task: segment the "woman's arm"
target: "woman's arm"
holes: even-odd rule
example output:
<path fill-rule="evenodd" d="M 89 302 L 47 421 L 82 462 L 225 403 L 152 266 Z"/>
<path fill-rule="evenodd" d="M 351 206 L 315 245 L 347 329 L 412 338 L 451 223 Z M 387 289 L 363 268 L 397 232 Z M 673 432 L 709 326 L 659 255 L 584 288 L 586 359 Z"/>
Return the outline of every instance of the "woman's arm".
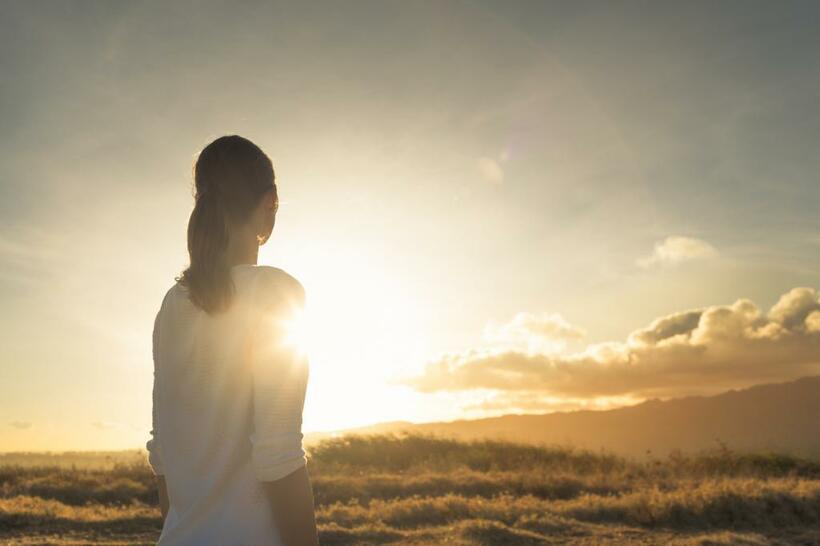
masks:
<path fill-rule="evenodd" d="M 306 467 L 303 466 L 280 480 L 262 483 L 270 503 L 275 521 L 284 545 L 289 546 L 318 546 L 318 539 L 315 519 L 313 494 Z"/>
<path fill-rule="evenodd" d="M 157 431 L 158 389 L 157 354 L 157 348 L 159 336 L 159 323 L 161 311 L 157 313 L 154 323 L 152 338 L 152 346 L 154 366 L 152 397 L 152 428 L 150 432 L 150 438 L 145 445 L 148 452 L 148 462 L 151 469 L 156 478 L 159 501 L 163 522 L 169 510 L 169 500 L 165 478 Z"/>
<path fill-rule="evenodd" d="M 161 511 L 163 522 L 166 518 L 169 510 L 169 500 L 166 483 L 164 476 L 158 475 L 160 476 L 156 476 L 159 498 L 159 503 Z"/>
<path fill-rule="evenodd" d="M 307 474 L 305 452 L 302 445 L 302 417 L 308 374 L 308 358 L 289 340 L 288 329 L 290 322 L 298 312 L 304 308 L 304 290 L 296 280 L 283 285 L 281 277 L 272 288 L 273 303 L 262 313 L 252 344 L 251 361 L 253 392 L 253 431 L 250 438 L 252 446 L 252 463 L 257 478 L 266 492 L 274 520 L 285 546 L 313 546 L 318 544 L 312 488 Z"/>

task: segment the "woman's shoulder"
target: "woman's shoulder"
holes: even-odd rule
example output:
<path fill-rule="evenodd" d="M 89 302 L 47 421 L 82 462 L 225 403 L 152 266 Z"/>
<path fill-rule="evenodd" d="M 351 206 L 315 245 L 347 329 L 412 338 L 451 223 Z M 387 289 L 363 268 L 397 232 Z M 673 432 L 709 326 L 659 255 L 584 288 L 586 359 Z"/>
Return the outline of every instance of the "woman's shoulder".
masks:
<path fill-rule="evenodd" d="M 249 265 L 246 269 L 250 271 L 255 299 L 261 303 L 267 305 L 282 303 L 304 304 L 305 292 L 303 285 L 292 275 L 281 268 L 264 265 Z"/>
<path fill-rule="evenodd" d="M 179 280 L 176 280 L 170 287 L 166 289 L 155 315 L 155 325 L 159 323 L 160 318 L 163 313 L 169 312 L 170 308 L 178 306 L 177 301 L 188 301 L 188 292 L 186 287 L 179 282 Z"/>

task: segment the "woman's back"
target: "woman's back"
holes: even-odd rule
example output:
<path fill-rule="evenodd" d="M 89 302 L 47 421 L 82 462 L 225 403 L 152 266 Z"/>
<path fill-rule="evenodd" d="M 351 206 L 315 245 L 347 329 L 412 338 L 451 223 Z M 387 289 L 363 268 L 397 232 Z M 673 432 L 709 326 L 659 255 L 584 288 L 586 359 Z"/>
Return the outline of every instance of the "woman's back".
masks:
<path fill-rule="evenodd" d="M 279 268 L 242 264 L 230 269 L 236 292 L 229 310 L 210 315 L 191 302 L 186 288 L 177 282 L 167 293 L 154 325 L 154 362 L 155 366 L 153 436 L 148 443 L 149 460 L 156 474 L 164 475 L 170 504 L 159 545 L 206 544 L 277 544 L 277 532 L 261 482 L 278 480 L 306 464 L 301 444 L 301 415 L 307 378 L 307 359 L 285 343 L 283 325 L 304 303 L 304 293 L 299 282 Z"/>

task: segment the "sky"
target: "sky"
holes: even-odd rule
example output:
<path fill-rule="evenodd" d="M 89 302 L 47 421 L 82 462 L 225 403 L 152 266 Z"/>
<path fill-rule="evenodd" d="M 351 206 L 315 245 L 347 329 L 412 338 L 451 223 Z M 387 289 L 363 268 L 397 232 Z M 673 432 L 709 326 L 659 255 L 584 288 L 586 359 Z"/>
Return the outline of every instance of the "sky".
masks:
<path fill-rule="evenodd" d="M 301 281 L 307 291 L 311 379 L 305 409 L 304 431 L 323 431 L 394 420 L 433 421 L 515 413 L 615 407 L 654 398 L 704 394 L 820 373 L 820 118 L 815 111 L 820 89 L 820 7 L 814 2 L 326 2 L 313 3 L 229 2 L 11 2 L 0 6 L 0 394 L 0 451 L 140 448 L 148 438 L 152 383 L 151 328 L 163 296 L 187 263 L 185 231 L 192 205 L 191 168 L 199 150 L 219 135 L 239 133 L 260 145 L 273 159 L 281 201 L 273 237 L 260 251 L 259 263 L 281 267 Z"/>

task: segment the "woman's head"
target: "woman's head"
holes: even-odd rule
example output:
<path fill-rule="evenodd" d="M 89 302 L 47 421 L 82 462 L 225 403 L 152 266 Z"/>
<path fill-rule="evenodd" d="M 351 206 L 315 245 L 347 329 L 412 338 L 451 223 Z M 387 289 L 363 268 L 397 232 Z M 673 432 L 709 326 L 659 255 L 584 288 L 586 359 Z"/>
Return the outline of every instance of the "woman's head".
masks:
<path fill-rule="evenodd" d="M 188 289 L 192 302 L 209 313 L 225 310 L 230 304 L 234 289 L 230 271 L 233 264 L 242 262 L 239 253 L 251 246 L 264 244 L 272 233 L 278 201 L 274 172 L 271 161 L 259 147 L 243 137 L 232 135 L 218 138 L 206 146 L 200 153 L 194 167 L 195 203 L 188 225 L 188 246 L 190 265 L 177 280 Z"/>

